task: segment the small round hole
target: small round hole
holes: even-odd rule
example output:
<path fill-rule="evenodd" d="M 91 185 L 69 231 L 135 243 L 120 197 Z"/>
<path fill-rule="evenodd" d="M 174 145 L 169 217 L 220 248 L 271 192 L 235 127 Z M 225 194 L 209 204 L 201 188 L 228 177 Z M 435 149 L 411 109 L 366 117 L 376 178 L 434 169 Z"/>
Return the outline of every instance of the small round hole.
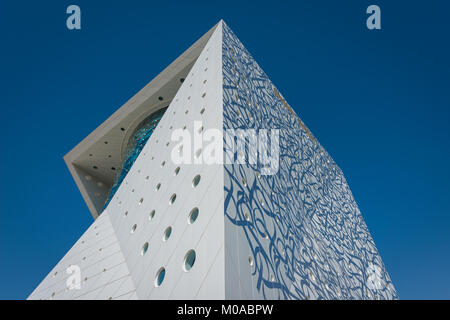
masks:
<path fill-rule="evenodd" d="M 143 246 L 141 250 L 141 255 L 144 255 L 148 250 L 149 245 L 147 241 Z"/>
<path fill-rule="evenodd" d="M 155 190 L 158 191 L 160 189 L 161 185 L 161 183 L 158 183 L 156 186 Z"/>
<path fill-rule="evenodd" d="M 205 112 L 205 108 L 202 108 L 200 112 L 200 114 L 203 114 Z"/>
<path fill-rule="evenodd" d="M 164 231 L 163 240 L 163 241 L 167 241 L 170 237 L 171 236 L 172 228 L 170 226 Z"/>
<path fill-rule="evenodd" d="M 164 160 L 161 164 L 161 167 L 164 167 L 166 162 Z"/>
<path fill-rule="evenodd" d="M 192 209 L 190 213 L 189 212 L 189 216 L 188 218 L 189 224 L 193 224 L 196 220 L 198 218 L 199 210 L 197 207 L 193 209 Z"/>
<path fill-rule="evenodd" d="M 170 206 L 171 205 L 175 202 L 176 198 L 176 194 L 174 194 L 170 197 L 169 202 Z"/>
<path fill-rule="evenodd" d="M 152 220 L 154 218 L 155 214 L 155 210 L 152 210 L 149 215 L 149 220 Z"/>
<path fill-rule="evenodd" d="M 178 176 L 179 170 L 180 172 L 180 167 L 177 167 L 174 172 L 175 177 L 177 174 Z"/>
<path fill-rule="evenodd" d="M 189 250 L 185 256 L 184 261 L 184 271 L 188 272 L 194 266 L 196 258 L 196 254 L 194 250 L 192 249 L 193 250 Z"/>
<path fill-rule="evenodd" d="M 143 203 L 144 199 L 142 198 L 140 199 L 138 204 L 141 205 Z"/>
<path fill-rule="evenodd" d="M 127 217 L 128 213 L 128 212 L 127 210 L 124 214 L 124 217 Z"/>
<path fill-rule="evenodd" d="M 193 180 L 192 182 L 192 186 L 195 187 L 199 184 L 201 177 L 200 175 L 196 175 Z"/>
<path fill-rule="evenodd" d="M 130 232 L 133 233 L 134 233 L 137 227 L 137 224 L 134 224 L 133 227 L 132 227 Z"/>
<path fill-rule="evenodd" d="M 252 257 L 250 256 L 248 257 L 248 261 L 251 267 L 252 266 L 254 265 L 254 261 Z"/>

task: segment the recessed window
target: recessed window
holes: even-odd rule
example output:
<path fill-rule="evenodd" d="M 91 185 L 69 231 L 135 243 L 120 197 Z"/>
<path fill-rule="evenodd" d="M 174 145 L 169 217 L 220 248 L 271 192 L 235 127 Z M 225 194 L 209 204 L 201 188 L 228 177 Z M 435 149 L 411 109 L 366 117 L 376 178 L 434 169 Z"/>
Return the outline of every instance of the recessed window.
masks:
<path fill-rule="evenodd" d="M 161 183 L 158 183 L 156 186 L 155 190 L 158 191 L 160 189 L 161 185 Z"/>
<path fill-rule="evenodd" d="M 190 110 L 186 110 L 185 113 L 187 115 L 189 111 Z"/>
<path fill-rule="evenodd" d="M 149 245 L 147 241 L 143 246 L 141 250 L 141 255 L 144 255 L 148 250 Z"/>
<path fill-rule="evenodd" d="M 194 265 L 195 263 L 196 258 L 196 254 L 194 250 L 189 250 L 185 256 L 184 261 L 184 271 L 188 272 Z"/>
<path fill-rule="evenodd" d="M 202 108 L 200 112 L 200 114 L 203 114 L 205 112 L 205 108 Z"/>
<path fill-rule="evenodd" d="M 138 204 L 141 205 L 143 203 L 144 199 L 142 198 L 140 199 Z"/>
<path fill-rule="evenodd" d="M 133 227 L 132 227 L 130 232 L 133 233 L 134 233 L 137 227 L 137 224 L 134 224 Z"/>
<path fill-rule="evenodd" d="M 166 162 L 164 160 L 161 164 L 161 167 L 164 167 Z"/>
<path fill-rule="evenodd" d="M 161 267 L 158 271 L 155 277 L 155 287 L 160 287 L 162 284 L 164 280 L 165 276 L 165 268 L 163 267 Z"/>
<path fill-rule="evenodd" d="M 203 93 L 202 96 L 203 99 L 206 95 L 206 93 Z"/>
<path fill-rule="evenodd" d="M 169 226 L 164 232 L 163 239 L 163 241 L 167 241 L 170 237 L 172 230 L 173 229 Z"/>
<path fill-rule="evenodd" d="M 152 220 L 154 218 L 155 214 L 155 210 L 152 210 L 149 215 L 149 220 Z"/>
<path fill-rule="evenodd" d="M 128 212 L 127 210 L 124 214 L 124 217 L 127 217 L 128 213 Z"/>
<path fill-rule="evenodd" d="M 180 172 L 180 167 L 177 167 L 174 172 L 175 177 L 177 174 L 178 176 L 179 170 Z"/>
<path fill-rule="evenodd" d="M 174 194 L 170 197 L 169 202 L 170 206 L 171 205 L 175 202 L 176 198 L 176 194 Z"/>
<path fill-rule="evenodd" d="M 201 177 L 200 175 L 196 175 L 193 180 L 192 182 L 192 186 L 195 187 L 199 184 Z"/>
<path fill-rule="evenodd" d="M 250 256 L 248 257 L 248 261 L 251 267 L 252 266 L 254 265 L 254 261 L 252 257 Z"/>
<path fill-rule="evenodd" d="M 193 224 L 196 220 L 198 216 L 199 212 L 199 210 L 196 206 L 196 208 L 192 209 L 190 213 L 189 214 L 188 218 L 189 224 Z"/>

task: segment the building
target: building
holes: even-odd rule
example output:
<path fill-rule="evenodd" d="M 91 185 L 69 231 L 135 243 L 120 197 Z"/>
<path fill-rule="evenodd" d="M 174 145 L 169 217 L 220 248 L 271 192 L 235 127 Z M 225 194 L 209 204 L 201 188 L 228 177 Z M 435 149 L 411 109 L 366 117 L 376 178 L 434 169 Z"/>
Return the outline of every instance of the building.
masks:
<path fill-rule="evenodd" d="M 221 21 L 209 31 L 64 157 L 66 163 L 95 221 L 34 291 L 28 299 L 397 299 L 395 290 L 341 170 L 307 128 L 228 26 Z"/>

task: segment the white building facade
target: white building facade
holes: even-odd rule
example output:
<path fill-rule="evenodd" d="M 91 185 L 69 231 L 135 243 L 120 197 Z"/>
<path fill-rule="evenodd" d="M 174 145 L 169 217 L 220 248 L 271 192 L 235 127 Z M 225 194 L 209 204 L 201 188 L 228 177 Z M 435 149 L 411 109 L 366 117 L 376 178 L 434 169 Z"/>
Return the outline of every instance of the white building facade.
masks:
<path fill-rule="evenodd" d="M 70 152 L 65 156 L 65 160 L 95 221 L 32 293 L 28 299 L 396 299 L 396 292 L 344 177 L 342 172 L 300 119 L 226 24 L 221 21 L 209 31 Z"/>

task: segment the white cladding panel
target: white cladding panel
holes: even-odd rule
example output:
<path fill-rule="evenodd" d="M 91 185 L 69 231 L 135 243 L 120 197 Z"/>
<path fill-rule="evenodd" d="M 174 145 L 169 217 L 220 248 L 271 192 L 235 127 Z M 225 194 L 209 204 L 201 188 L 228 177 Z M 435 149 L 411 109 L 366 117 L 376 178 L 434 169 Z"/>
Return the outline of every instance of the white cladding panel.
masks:
<path fill-rule="evenodd" d="M 177 148 L 178 141 L 171 141 L 172 132 L 185 128 L 193 138 L 195 121 L 201 122 L 205 131 L 212 128 L 222 131 L 222 55 L 221 28 L 217 28 L 203 50 L 150 138 L 108 207 L 116 234 L 134 281 L 138 297 L 142 299 L 195 298 L 198 293 L 206 294 L 210 298 L 224 298 L 224 277 L 207 277 L 218 272 L 216 268 L 223 269 L 224 260 L 223 253 L 224 232 L 223 203 L 223 167 L 219 164 L 175 164 L 171 157 L 172 150 Z M 196 251 L 196 259 L 194 267 L 187 273 L 183 268 L 184 258 L 187 252 L 192 249 Z M 157 271 L 163 267 L 166 273 L 163 284 L 159 287 L 154 286 Z M 188 224 L 188 216 L 191 210 L 197 207 L 199 211 L 198 219 L 192 224 Z M 201 146 L 192 142 L 190 150 L 184 145 L 183 152 L 189 152 L 192 156 Z M 168 227 L 173 228 L 170 237 L 167 241 L 163 241 L 163 234 Z M 201 179 L 197 187 L 192 187 L 192 179 L 199 174 Z M 140 251 L 145 243 L 149 244 L 148 251 L 143 256 Z M 176 201 L 169 205 L 169 198 L 176 193 Z M 150 214 L 155 209 L 154 218 L 149 219 Z M 137 225 L 135 232 L 130 232 L 134 225 Z M 180 167 L 179 173 L 175 175 L 176 167 Z M 160 189 L 155 188 L 160 183 Z"/>
<path fill-rule="evenodd" d="M 64 299 L 129 299 L 136 298 L 135 294 L 135 288 L 133 283 L 126 263 L 113 228 L 111 224 L 109 214 L 105 211 L 88 229 L 83 235 L 53 269 L 27 299 L 31 300 Z M 73 277 L 73 273 L 68 274 L 66 270 L 72 265 L 79 266 L 81 272 L 79 278 L 80 282 L 80 289 L 68 289 L 67 282 L 69 277 Z"/>

